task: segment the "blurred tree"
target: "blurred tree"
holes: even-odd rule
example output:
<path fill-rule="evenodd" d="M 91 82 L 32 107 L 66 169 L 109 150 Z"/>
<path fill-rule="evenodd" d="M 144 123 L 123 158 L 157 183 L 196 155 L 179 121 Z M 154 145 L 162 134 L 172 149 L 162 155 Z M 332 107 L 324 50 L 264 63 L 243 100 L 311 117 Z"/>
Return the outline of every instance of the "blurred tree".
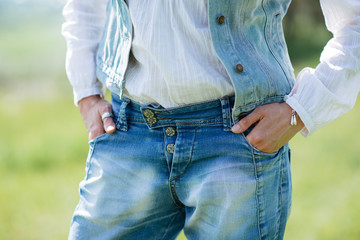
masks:
<path fill-rule="evenodd" d="M 299 35 L 307 29 L 311 28 L 314 24 L 318 26 L 323 25 L 324 19 L 323 21 L 323 16 L 319 2 L 320 1 L 308 0 L 293 0 L 291 4 L 285 19 L 284 23 L 285 31 L 290 35 L 295 35 L 293 36 Z"/>
<path fill-rule="evenodd" d="M 301 66 L 303 61 L 308 61 L 308 59 L 318 59 L 323 48 L 331 37 L 331 35 L 327 30 L 324 23 L 324 19 L 319 2 L 320 1 L 308 0 L 293 0 L 285 17 L 283 22 L 285 34 L 287 40 L 290 56 L 294 64 Z"/>

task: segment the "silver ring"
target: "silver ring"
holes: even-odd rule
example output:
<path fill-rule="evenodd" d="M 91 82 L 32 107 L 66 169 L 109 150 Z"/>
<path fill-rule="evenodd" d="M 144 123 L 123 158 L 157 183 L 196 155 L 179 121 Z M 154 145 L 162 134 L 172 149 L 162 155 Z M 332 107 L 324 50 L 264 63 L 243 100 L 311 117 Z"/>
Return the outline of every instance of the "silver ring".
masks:
<path fill-rule="evenodd" d="M 101 115 L 101 118 L 103 122 L 105 118 L 107 118 L 111 117 L 112 119 L 113 115 L 113 114 L 109 112 L 105 112 L 105 113 Z"/>

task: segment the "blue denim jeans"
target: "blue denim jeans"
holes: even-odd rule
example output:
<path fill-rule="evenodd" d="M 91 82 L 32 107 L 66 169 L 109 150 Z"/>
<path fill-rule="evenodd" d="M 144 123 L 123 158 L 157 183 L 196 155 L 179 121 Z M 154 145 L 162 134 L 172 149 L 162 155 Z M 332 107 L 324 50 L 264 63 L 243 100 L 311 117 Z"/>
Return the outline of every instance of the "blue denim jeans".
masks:
<path fill-rule="evenodd" d="M 112 103 L 117 129 L 115 133 L 102 135 L 89 142 L 90 148 L 86 164 L 86 176 L 80 185 L 80 201 L 74 213 L 69 239 L 137 239 L 175 239 L 182 229 L 189 240 L 212 239 L 246 239 L 250 240 L 265 239 L 282 239 L 291 204 L 290 151 L 287 144 L 276 153 L 264 153 L 251 146 L 246 139 L 246 134 L 235 134 L 230 131 L 232 124 L 231 117 L 232 97 L 180 107 L 167 109 L 154 105 L 141 106 L 127 99 L 121 100 L 114 94 Z"/>

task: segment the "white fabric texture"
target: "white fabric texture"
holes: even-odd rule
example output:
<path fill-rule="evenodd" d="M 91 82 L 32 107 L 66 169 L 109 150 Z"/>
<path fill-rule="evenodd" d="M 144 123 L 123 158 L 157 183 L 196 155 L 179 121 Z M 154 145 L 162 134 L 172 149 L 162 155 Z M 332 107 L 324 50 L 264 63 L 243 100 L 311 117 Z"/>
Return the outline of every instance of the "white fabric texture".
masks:
<path fill-rule="evenodd" d="M 231 81 L 217 55 L 213 47 L 208 26 L 207 1 L 184 0 L 180 1 L 157 1 L 127 0 L 128 3 L 134 31 L 132 46 L 133 57 L 130 62 L 125 76 L 126 82 L 124 95 L 140 103 L 157 103 L 167 108 L 215 99 L 234 94 L 234 90 Z"/>

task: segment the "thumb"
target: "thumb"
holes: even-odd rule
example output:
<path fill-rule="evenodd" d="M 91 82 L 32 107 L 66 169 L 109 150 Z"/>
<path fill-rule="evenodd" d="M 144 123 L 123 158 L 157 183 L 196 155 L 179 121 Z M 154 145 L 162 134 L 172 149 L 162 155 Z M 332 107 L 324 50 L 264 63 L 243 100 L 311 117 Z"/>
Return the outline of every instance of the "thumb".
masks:
<path fill-rule="evenodd" d="M 108 116 L 102 119 L 103 123 L 104 130 L 108 133 L 112 133 L 115 132 L 116 129 L 115 124 L 113 120 L 112 110 L 111 105 L 106 102 L 106 104 L 101 108 L 100 113 L 100 114 L 102 118 L 103 114 L 108 114 Z"/>
<path fill-rule="evenodd" d="M 261 115 L 256 111 L 254 111 L 248 115 L 247 116 L 243 118 L 234 125 L 231 130 L 235 133 L 241 133 L 245 131 L 252 125 L 257 122 L 261 119 Z"/>
<path fill-rule="evenodd" d="M 112 118 L 108 117 L 110 118 L 105 118 L 103 122 L 105 131 L 108 133 L 112 133 L 115 132 L 116 129 L 115 124 Z"/>

